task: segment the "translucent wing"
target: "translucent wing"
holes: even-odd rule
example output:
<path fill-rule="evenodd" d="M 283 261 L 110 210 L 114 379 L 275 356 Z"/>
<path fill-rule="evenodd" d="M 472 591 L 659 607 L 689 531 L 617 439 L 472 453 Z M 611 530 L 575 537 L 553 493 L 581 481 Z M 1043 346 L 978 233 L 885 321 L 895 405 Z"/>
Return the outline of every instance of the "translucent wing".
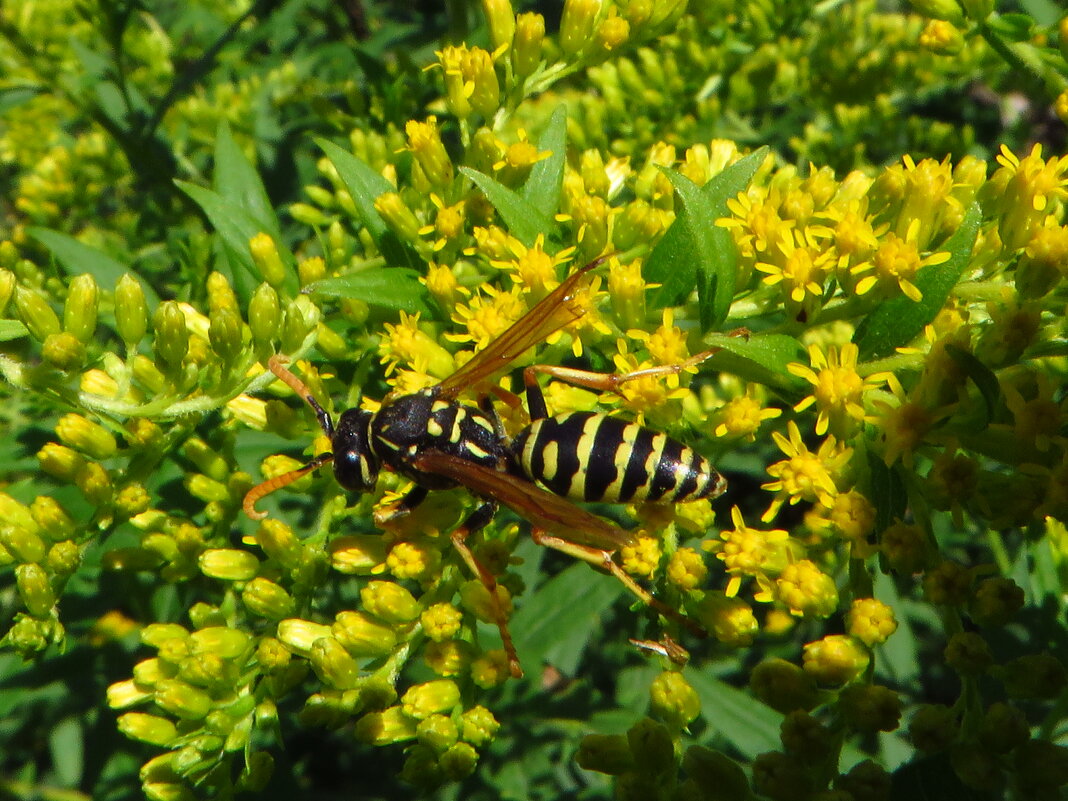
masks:
<path fill-rule="evenodd" d="M 447 400 L 496 372 L 505 368 L 531 347 L 543 341 L 556 331 L 580 318 L 584 313 L 583 308 L 575 302 L 575 295 L 587 278 L 588 272 L 603 262 L 607 256 L 593 261 L 576 271 L 485 348 L 477 353 L 465 364 L 438 385 L 439 397 Z"/>
<path fill-rule="evenodd" d="M 632 537 L 622 529 L 588 512 L 565 499 L 541 489 L 529 481 L 434 450 L 428 450 L 412 460 L 416 469 L 448 477 L 481 496 L 497 500 L 537 527 L 572 542 L 597 548 L 612 551 L 632 542 Z"/>

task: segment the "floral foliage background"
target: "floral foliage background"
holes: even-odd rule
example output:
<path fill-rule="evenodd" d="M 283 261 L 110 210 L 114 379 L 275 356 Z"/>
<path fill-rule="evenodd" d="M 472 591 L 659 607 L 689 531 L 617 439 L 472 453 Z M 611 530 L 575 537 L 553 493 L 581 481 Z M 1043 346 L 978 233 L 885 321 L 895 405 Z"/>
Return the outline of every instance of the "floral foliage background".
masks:
<path fill-rule="evenodd" d="M 507 0 L 430 2 L 3 0 L 0 4 L 0 739 L 0 794 L 13 798 L 347 797 L 740 799 L 1059 798 L 1067 779 L 1068 402 L 1066 398 L 1068 19 L 1053 1 L 572 0 L 511 5 Z M 678 374 L 642 376 L 606 393 L 545 381 L 551 412 L 598 410 L 669 433 L 713 461 L 729 481 L 725 496 L 683 504 L 592 508 L 629 532 L 615 563 L 673 613 L 661 616 L 605 571 L 534 544 L 523 517 L 503 511 L 469 543 L 499 583 L 496 597 L 470 571 L 449 540 L 476 502 L 463 489 L 437 492 L 406 517 L 389 517 L 409 484 L 389 473 L 366 495 L 345 493 L 325 468 L 261 500 L 262 521 L 241 510 L 246 492 L 330 449 L 309 408 L 265 367 L 279 353 L 331 416 L 440 383 L 585 263 L 604 257 L 575 299 L 584 314 L 516 362 L 622 374 L 686 363 Z M 466 401 L 521 392 L 516 369 L 473 388 Z M 525 677 L 513 679 L 494 616 L 505 612 Z M 507 437 L 529 424 L 523 404 L 497 403 Z"/>

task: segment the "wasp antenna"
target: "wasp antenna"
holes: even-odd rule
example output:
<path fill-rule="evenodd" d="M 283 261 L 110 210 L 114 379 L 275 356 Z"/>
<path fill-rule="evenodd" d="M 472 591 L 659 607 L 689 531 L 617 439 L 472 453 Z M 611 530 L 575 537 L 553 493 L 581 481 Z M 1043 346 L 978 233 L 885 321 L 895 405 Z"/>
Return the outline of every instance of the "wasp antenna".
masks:
<path fill-rule="evenodd" d="M 261 499 L 279 489 L 293 483 L 309 473 L 332 461 L 334 456 L 330 453 L 321 455 L 299 469 L 285 473 L 263 482 L 249 490 L 243 501 L 243 510 L 248 517 L 254 520 L 260 520 L 267 517 L 267 513 L 255 509 L 256 503 Z"/>
<path fill-rule="evenodd" d="M 309 389 L 297 376 L 284 366 L 287 361 L 286 357 L 276 354 L 271 356 L 268 362 L 268 367 L 274 375 L 286 384 L 304 400 L 314 411 L 321 429 L 327 437 L 332 437 L 334 432 L 333 422 L 328 414 L 312 395 Z"/>

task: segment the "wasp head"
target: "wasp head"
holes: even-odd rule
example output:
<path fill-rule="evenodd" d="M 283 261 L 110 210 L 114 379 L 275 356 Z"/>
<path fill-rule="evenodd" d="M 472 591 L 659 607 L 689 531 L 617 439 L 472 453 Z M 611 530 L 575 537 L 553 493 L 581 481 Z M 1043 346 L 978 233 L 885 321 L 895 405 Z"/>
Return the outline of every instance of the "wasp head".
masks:
<path fill-rule="evenodd" d="M 351 491 L 366 492 L 374 488 L 379 470 L 379 463 L 370 445 L 370 426 L 373 415 L 369 411 L 358 409 L 349 409 L 342 414 L 332 435 L 333 462 L 336 479 L 343 487 Z"/>

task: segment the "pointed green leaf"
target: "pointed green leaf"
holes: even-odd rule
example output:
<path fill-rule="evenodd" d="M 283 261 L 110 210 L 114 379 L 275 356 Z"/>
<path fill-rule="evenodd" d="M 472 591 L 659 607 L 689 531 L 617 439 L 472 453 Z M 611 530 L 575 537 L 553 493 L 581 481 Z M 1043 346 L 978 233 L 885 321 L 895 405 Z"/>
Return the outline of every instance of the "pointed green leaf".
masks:
<path fill-rule="evenodd" d="M 716 220 L 728 215 L 727 200 L 744 190 L 766 156 L 766 148 L 762 148 L 731 165 L 700 188 L 679 173 L 664 170 L 677 192 L 677 217 L 645 261 L 642 273 L 648 282 L 662 284 L 652 295 L 651 303 L 656 308 L 681 304 L 696 288 L 699 296 L 699 311 L 702 329 L 707 331 L 723 322 L 733 299 L 737 268 L 737 257 L 729 232 L 715 225 Z"/>
<path fill-rule="evenodd" d="M 574 564 L 539 587 L 534 593 L 524 596 L 510 622 L 517 652 L 526 671 L 534 675 L 545 663 L 550 663 L 568 675 L 573 675 L 592 632 L 597 626 L 599 617 L 624 591 L 623 585 L 613 577 L 593 572 L 588 565 Z"/>
<path fill-rule="evenodd" d="M 553 221 L 551 216 L 540 211 L 531 203 L 515 192 L 484 173 L 462 166 L 459 170 L 480 188 L 498 212 L 511 234 L 528 247 L 533 246 L 539 234 L 547 239 L 553 228 Z"/>
<path fill-rule="evenodd" d="M 686 668 L 682 673 L 697 693 L 701 701 L 702 715 L 709 726 L 713 727 L 717 734 L 731 742 L 737 750 L 750 760 L 759 754 L 781 747 L 780 728 L 783 716 L 766 706 L 750 695 L 719 680 L 707 671 Z"/>
<path fill-rule="evenodd" d="M 384 193 L 395 191 L 395 187 L 362 160 L 329 141 L 318 139 L 317 143 L 337 170 L 340 177 L 353 200 L 361 222 L 367 230 L 384 258 L 391 266 L 417 268 L 423 266 L 423 261 L 410 245 L 401 241 L 388 227 L 374 206 L 376 199 Z"/>
<path fill-rule="evenodd" d="M 16 320 L 0 320 L 0 342 L 4 342 L 21 338 L 28 334 L 28 329 L 20 322 Z"/>
<path fill-rule="evenodd" d="M 876 509 L 876 531 L 883 531 L 897 520 L 903 520 L 908 504 L 907 490 L 897 470 L 892 467 L 888 467 L 879 455 L 869 450 L 867 456 L 870 479 L 870 497 Z"/>
<path fill-rule="evenodd" d="M 974 383 L 979 390 L 984 401 L 988 422 L 993 417 L 1001 391 L 1000 384 L 996 375 L 990 368 L 971 353 L 953 345 L 948 345 L 945 350 L 953 360 Z"/>
<path fill-rule="evenodd" d="M 361 300 L 371 305 L 408 312 L 429 314 L 434 311 L 427 300 L 427 291 L 419 279 L 419 273 L 412 269 L 391 267 L 370 269 L 322 280 L 309 285 L 304 291 L 318 296 L 352 298 Z"/>
<path fill-rule="evenodd" d="M 280 225 L 263 183 L 257 171 L 233 138 L 228 124 L 223 120 L 217 130 L 214 163 L 214 188 L 220 197 L 244 211 L 258 223 L 260 230 L 269 234 L 279 243 L 282 239 Z"/>
<path fill-rule="evenodd" d="M 65 234 L 49 229 L 33 227 L 26 232 L 47 248 L 71 277 L 88 272 L 102 289 L 113 289 L 120 277 L 129 272 L 136 278 L 141 285 L 151 312 L 159 302 L 159 297 L 152 287 L 126 264 L 99 250 L 83 243 Z"/>
<path fill-rule="evenodd" d="M 981 216 L 980 206 L 973 204 L 969 209 L 959 229 L 949 238 L 941 249 L 950 253 L 950 259 L 942 264 L 926 266 L 916 273 L 914 282 L 923 295 L 918 302 L 899 295 L 882 302 L 859 324 L 852 340 L 859 346 L 861 362 L 888 356 L 897 348 L 906 345 L 930 323 L 944 306 L 951 292 L 968 264 L 978 233 Z"/>
<path fill-rule="evenodd" d="M 722 348 L 722 353 L 716 355 L 713 362 L 718 369 L 764 384 L 772 384 L 786 387 L 800 384 L 802 380 L 788 371 L 787 365 L 793 362 L 807 363 L 803 347 L 794 337 L 783 334 L 751 334 L 747 337 L 717 333 L 704 337 L 704 343 L 710 347 Z"/>
<path fill-rule="evenodd" d="M 551 219 L 559 207 L 566 156 L 566 108 L 562 103 L 555 110 L 537 143 L 538 152 L 548 151 L 551 155 L 535 164 L 521 190 L 521 196 L 544 217 Z"/>
<path fill-rule="evenodd" d="M 247 212 L 231 203 L 212 190 L 183 181 L 176 181 L 176 185 L 192 198 L 208 218 L 215 230 L 229 259 L 233 271 L 230 278 L 239 297 L 247 301 L 254 287 L 263 280 L 252 258 L 249 245 L 251 239 L 262 231 L 261 224 Z M 288 267 L 285 288 L 291 293 L 297 292 L 297 283 L 293 257 L 280 241 L 275 240 L 281 257 Z"/>

